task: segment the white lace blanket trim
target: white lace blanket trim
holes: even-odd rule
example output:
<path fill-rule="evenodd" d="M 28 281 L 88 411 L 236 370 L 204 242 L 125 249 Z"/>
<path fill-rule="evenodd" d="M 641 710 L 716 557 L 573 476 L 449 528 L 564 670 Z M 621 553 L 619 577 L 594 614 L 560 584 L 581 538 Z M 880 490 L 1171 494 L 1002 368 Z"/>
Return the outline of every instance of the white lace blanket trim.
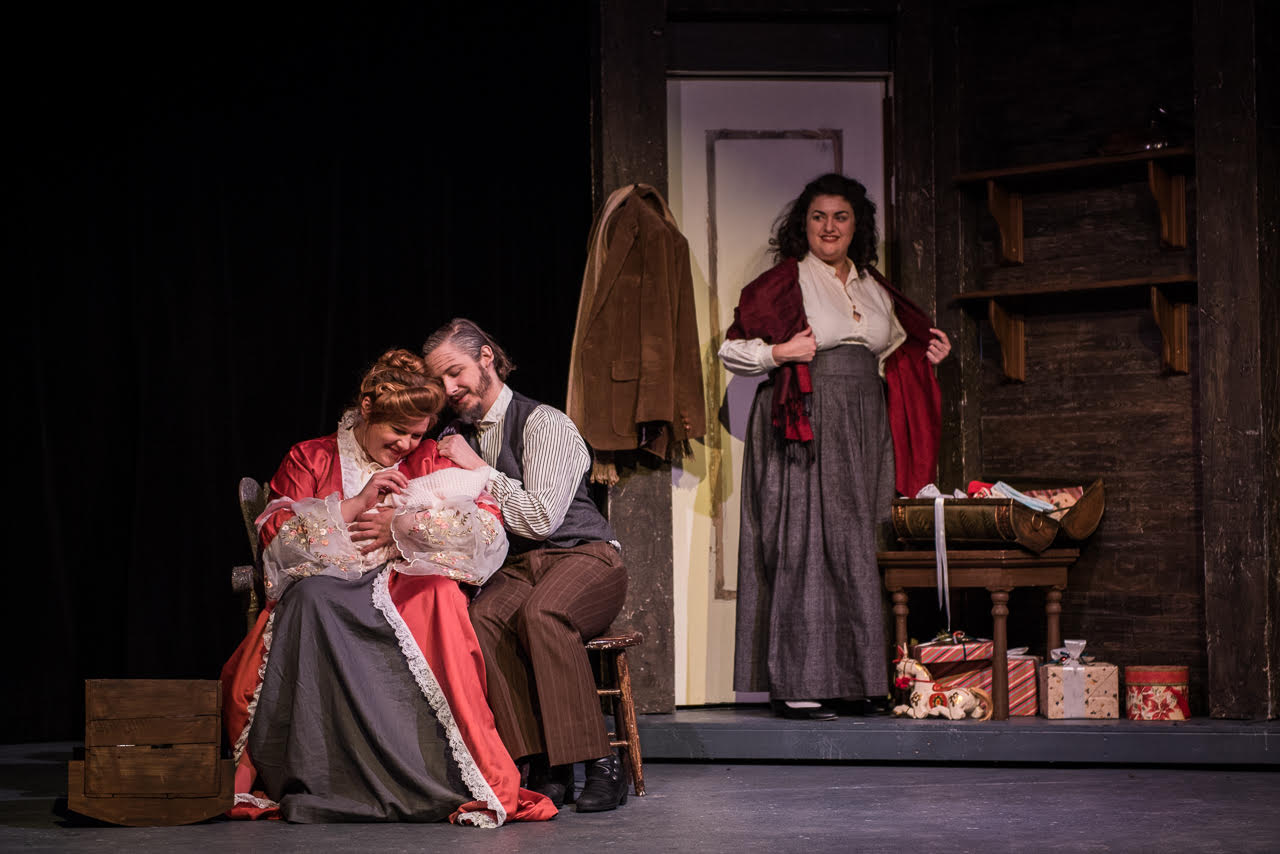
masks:
<path fill-rule="evenodd" d="M 394 630 L 402 652 L 417 683 L 445 730 L 455 759 L 461 771 L 464 782 L 475 799 L 484 802 L 493 812 L 496 818 L 491 818 L 483 813 L 465 813 L 458 819 L 482 827 L 496 827 L 504 823 L 507 817 L 505 809 L 487 781 L 464 741 L 445 695 L 407 625 L 395 607 L 389 592 L 389 580 L 391 571 L 389 567 L 380 571 L 373 584 L 372 600 Z"/>
<path fill-rule="evenodd" d="M 239 765 L 256 712 L 271 646 L 276 613 L 273 609 L 269 614 L 262 638 L 264 652 L 262 661 L 258 670 L 256 683 L 253 696 L 247 710 L 248 714 L 246 723 L 236 741 L 233 752 L 234 764 Z"/>

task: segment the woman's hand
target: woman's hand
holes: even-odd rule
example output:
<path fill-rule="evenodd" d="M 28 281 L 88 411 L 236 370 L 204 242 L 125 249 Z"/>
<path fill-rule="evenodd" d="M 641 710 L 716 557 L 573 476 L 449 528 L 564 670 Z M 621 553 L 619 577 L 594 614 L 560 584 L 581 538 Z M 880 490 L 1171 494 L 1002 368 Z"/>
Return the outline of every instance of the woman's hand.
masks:
<path fill-rule="evenodd" d="M 816 353 L 816 340 L 810 327 L 806 325 L 804 329 L 787 341 L 781 344 L 773 345 L 771 353 L 774 362 L 779 365 L 788 362 L 794 362 L 807 363 L 812 361 Z"/>
<path fill-rule="evenodd" d="M 476 470 L 487 465 L 483 459 L 477 454 L 462 435 L 453 434 L 438 439 L 437 448 L 441 456 L 445 457 L 461 468 L 469 470 Z"/>
<path fill-rule="evenodd" d="M 374 474 L 357 495 L 343 501 L 341 505 L 343 518 L 349 525 L 363 513 L 376 505 L 385 493 L 399 493 L 409 484 L 406 476 L 397 469 L 388 469 Z"/>
<path fill-rule="evenodd" d="M 931 364 L 936 365 L 945 359 L 950 352 L 951 348 L 951 343 L 946 333 L 939 329 L 931 327 L 930 332 L 933 337 L 928 346 L 927 353 L 927 358 Z"/>

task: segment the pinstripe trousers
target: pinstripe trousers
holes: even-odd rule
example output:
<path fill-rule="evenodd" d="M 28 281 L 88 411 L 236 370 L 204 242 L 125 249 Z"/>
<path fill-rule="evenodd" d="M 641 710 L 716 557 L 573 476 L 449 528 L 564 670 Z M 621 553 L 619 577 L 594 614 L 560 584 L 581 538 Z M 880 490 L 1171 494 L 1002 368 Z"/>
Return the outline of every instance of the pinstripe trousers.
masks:
<path fill-rule="evenodd" d="M 489 700 L 501 738 L 515 760 L 546 752 L 550 764 L 559 765 L 599 758 L 611 752 L 585 642 L 605 632 L 622 607 L 628 582 L 619 552 L 606 542 L 592 542 L 569 548 L 543 548 L 516 555 L 483 587 L 470 606 L 471 619 L 484 654 Z"/>

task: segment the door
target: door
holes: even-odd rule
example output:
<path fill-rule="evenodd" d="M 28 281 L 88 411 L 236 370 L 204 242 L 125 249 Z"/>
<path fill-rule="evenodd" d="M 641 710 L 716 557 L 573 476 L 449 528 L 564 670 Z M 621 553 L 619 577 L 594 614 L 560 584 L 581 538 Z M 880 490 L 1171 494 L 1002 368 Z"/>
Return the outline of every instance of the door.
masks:
<path fill-rule="evenodd" d="M 883 250 L 886 188 L 884 106 L 889 84 L 887 75 L 852 79 L 675 79 L 668 82 L 669 202 L 690 243 L 708 409 L 708 436 L 673 474 L 676 703 L 680 705 L 762 700 L 762 695 L 734 695 L 732 683 L 742 440 L 754 391 L 761 379 L 728 375 L 716 356 L 743 286 L 774 264 L 768 243 L 775 221 L 808 181 L 826 172 L 838 171 L 860 180 L 877 206 Z"/>

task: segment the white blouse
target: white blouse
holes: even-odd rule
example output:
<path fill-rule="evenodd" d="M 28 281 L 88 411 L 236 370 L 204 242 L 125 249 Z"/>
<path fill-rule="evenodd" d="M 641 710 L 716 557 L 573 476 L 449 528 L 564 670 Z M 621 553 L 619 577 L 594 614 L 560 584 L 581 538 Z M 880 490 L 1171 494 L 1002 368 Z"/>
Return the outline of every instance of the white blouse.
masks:
<path fill-rule="evenodd" d="M 869 275 L 858 276 L 852 264 L 848 276 L 842 281 L 834 268 L 809 253 L 799 262 L 799 283 L 808 324 L 813 332 L 818 351 L 846 344 L 864 345 L 878 356 L 880 375 L 884 375 L 885 360 L 907 337 L 893 310 L 892 297 Z M 772 356 L 772 345 L 758 339 L 725 340 L 718 354 L 727 369 L 736 375 L 751 376 L 766 373 L 778 367 Z"/>

